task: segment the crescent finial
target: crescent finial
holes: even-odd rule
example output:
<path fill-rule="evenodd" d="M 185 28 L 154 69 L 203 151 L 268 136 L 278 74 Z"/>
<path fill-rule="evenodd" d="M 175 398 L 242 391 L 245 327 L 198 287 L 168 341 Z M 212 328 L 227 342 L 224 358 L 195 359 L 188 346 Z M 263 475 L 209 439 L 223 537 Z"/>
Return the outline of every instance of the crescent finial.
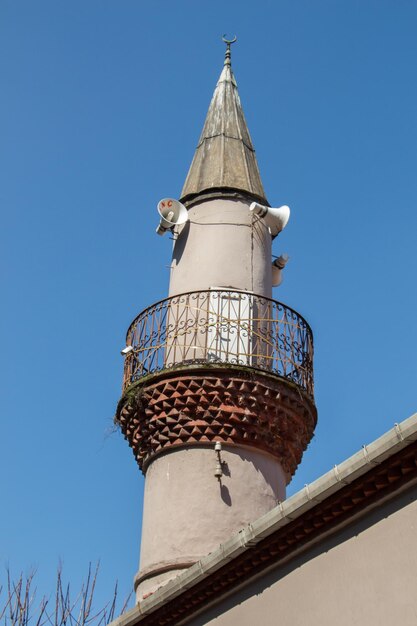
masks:
<path fill-rule="evenodd" d="M 235 35 L 233 39 L 230 40 L 226 38 L 226 34 L 224 34 L 222 38 L 223 42 L 226 43 L 227 48 L 226 49 L 224 65 L 231 65 L 231 49 L 230 51 L 231 44 L 235 43 L 237 40 L 237 36 Z"/>
<path fill-rule="evenodd" d="M 237 41 L 237 37 L 236 34 L 232 40 L 228 40 L 226 37 L 226 34 L 223 34 L 222 38 L 223 42 L 224 42 L 229 46 Z"/>

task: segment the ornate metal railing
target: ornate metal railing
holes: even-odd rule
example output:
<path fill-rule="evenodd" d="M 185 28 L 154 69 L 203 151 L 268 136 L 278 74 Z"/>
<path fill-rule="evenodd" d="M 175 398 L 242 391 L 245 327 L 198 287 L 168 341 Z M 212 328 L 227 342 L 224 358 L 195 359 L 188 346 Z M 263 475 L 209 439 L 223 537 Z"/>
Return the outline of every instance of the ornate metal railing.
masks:
<path fill-rule="evenodd" d="M 125 357 L 124 388 L 148 374 L 186 364 L 233 364 L 264 371 L 292 381 L 312 396 L 313 392 L 313 341 L 311 329 L 307 323 L 297 312 L 283 304 L 268 298 L 241 291 L 212 289 L 208 291 L 190 292 L 171 297 L 156 303 L 139 314 L 128 329 L 126 343 L 133 348 Z"/>

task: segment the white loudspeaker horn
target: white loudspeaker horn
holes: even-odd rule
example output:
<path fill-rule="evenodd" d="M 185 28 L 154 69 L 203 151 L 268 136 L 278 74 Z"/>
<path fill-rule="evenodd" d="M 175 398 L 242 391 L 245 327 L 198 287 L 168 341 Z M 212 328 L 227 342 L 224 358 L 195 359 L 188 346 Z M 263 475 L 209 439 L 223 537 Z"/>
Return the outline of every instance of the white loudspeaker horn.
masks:
<path fill-rule="evenodd" d="M 261 205 L 255 202 L 250 205 L 250 211 L 254 213 L 265 220 L 266 225 L 269 227 L 272 237 L 274 237 L 286 227 L 290 216 L 290 209 L 287 205 L 277 208 L 272 208 Z"/>
<path fill-rule="evenodd" d="M 275 287 L 279 286 L 282 282 L 283 278 L 283 274 L 282 272 L 288 261 L 290 257 L 286 254 L 283 254 L 274 260 L 272 264 L 272 285 Z"/>
<path fill-rule="evenodd" d="M 187 209 L 183 204 L 176 200 L 171 198 L 165 198 L 160 200 L 157 206 L 157 210 L 161 217 L 161 219 L 156 231 L 158 235 L 163 235 L 167 230 L 171 230 L 174 226 L 183 224 L 188 221 L 189 218 Z"/>

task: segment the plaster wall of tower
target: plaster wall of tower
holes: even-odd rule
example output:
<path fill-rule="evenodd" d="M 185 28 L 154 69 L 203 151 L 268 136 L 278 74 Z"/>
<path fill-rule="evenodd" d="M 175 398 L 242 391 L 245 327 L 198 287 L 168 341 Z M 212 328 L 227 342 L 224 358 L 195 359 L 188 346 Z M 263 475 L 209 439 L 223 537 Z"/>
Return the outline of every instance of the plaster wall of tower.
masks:
<path fill-rule="evenodd" d="M 189 208 L 189 220 L 179 234 L 174 246 L 172 261 L 169 296 L 192 291 L 207 290 L 213 287 L 221 287 L 253 292 L 257 294 L 271 298 L 272 294 L 271 263 L 271 236 L 264 222 L 249 211 L 251 200 L 225 198 L 199 202 Z"/>
<path fill-rule="evenodd" d="M 253 449 L 226 447 L 221 452 L 223 475 L 219 481 L 214 475 L 217 459 L 214 448 L 200 447 L 181 449 L 157 457 L 148 467 L 145 486 L 139 581 L 137 592 L 138 602 L 145 595 L 155 590 L 161 583 L 177 575 L 181 568 L 187 567 L 216 548 L 221 543 L 244 526 L 273 508 L 277 502 L 285 498 L 286 477 L 278 461 L 272 456 Z"/>
<path fill-rule="evenodd" d="M 213 448 L 199 446 L 186 449 L 178 449 L 154 459 L 147 468 L 141 546 L 141 557 L 137 593 L 138 601 L 209 552 L 246 524 L 272 509 L 278 501 L 284 499 L 287 478 L 279 460 L 254 448 L 235 447 L 222 451 L 224 474 L 220 482 L 213 476 L 217 458 Z M 222 198 L 202 199 L 188 207 L 189 220 L 178 234 L 173 251 L 169 296 L 175 296 L 182 293 L 219 288 L 246 291 L 270 298 L 272 294 L 271 259 L 271 235 L 264 221 L 249 211 L 251 199 L 226 197 Z M 180 337 L 182 344 L 188 339 L 195 349 L 204 336 L 191 334 Z M 193 315 L 192 306 L 187 312 L 187 320 Z M 193 356 L 198 359 L 199 353 L 194 351 Z"/>

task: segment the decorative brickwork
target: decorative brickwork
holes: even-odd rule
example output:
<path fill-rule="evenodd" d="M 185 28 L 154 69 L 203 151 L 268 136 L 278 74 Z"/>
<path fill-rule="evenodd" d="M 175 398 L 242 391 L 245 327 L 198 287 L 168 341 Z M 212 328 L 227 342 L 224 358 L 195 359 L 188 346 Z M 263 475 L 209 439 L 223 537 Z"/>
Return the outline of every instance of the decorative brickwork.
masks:
<path fill-rule="evenodd" d="M 119 404 L 116 419 L 131 447 L 141 469 L 146 470 L 147 465 L 154 456 L 175 447 L 210 444 L 216 440 L 232 445 L 255 447 L 271 454 L 279 459 L 289 479 L 295 471 L 312 436 L 316 421 L 316 409 L 310 399 L 295 385 L 278 378 L 240 370 L 220 369 L 213 370 L 181 373 L 173 371 L 152 378 L 146 383 L 128 391 Z"/>

